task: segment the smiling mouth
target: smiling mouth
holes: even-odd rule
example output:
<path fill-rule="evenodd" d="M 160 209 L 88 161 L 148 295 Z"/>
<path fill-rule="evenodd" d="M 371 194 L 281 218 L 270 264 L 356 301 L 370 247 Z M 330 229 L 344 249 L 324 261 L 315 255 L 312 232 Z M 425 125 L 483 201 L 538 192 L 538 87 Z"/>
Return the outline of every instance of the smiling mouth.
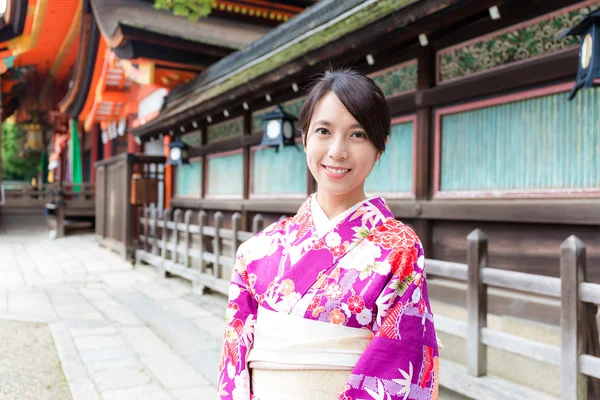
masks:
<path fill-rule="evenodd" d="M 350 171 L 351 171 L 351 169 L 343 168 L 336 168 L 323 165 L 322 165 L 327 171 L 333 174 L 340 175 L 342 175 Z"/>

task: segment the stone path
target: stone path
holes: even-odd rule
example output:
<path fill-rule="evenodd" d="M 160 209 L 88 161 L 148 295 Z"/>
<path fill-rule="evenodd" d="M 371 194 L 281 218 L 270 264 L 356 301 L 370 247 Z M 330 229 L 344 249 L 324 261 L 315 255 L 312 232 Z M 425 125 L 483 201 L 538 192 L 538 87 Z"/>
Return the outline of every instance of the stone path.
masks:
<path fill-rule="evenodd" d="M 135 268 L 120 259 L 117 255 L 97 246 L 92 235 L 80 235 L 51 241 L 40 235 L 11 237 L 0 234 L 0 319 L 12 321 L 25 321 L 47 324 L 52 334 L 69 388 L 74 400 L 159 399 L 214 399 L 224 321 L 225 299 L 211 296 L 200 297 L 192 294 L 191 286 L 188 282 L 174 278 L 166 279 L 159 278 L 153 268 L 144 266 Z"/>

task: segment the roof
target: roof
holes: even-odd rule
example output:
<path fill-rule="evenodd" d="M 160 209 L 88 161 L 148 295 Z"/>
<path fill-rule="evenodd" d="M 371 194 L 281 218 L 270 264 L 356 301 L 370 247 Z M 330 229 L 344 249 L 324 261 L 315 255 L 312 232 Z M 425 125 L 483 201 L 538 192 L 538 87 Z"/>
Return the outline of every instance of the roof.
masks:
<path fill-rule="evenodd" d="M 174 89 L 170 94 L 169 101 L 173 101 L 194 91 L 201 86 L 214 81 L 224 76 L 256 59 L 265 55 L 280 47 L 293 39 L 302 35 L 361 4 L 365 0 L 347 0 L 343 1 L 331 0 L 323 0 L 308 8 L 302 13 L 285 23 L 280 25 L 264 36 L 245 48 L 224 58 L 212 66 L 190 83 Z"/>
<path fill-rule="evenodd" d="M 342 2 L 335 0 L 323 0 L 292 19 L 276 28 L 262 38 L 246 48 L 228 56 L 210 67 L 191 82 L 173 90 L 168 100 L 165 110 L 154 120 L 134 130 L 133 134 L 139 136 L 160 133 L 167 125 L 185 123 L 186 119 L 209 108 L 226 99 L 238 98 L 255 90 L 257 85 L 249 83 L 257 81 L 262 77 L 277 76 L 281 77 L 293 72 L 273 74 L 298 59 L 292 70 L 297 71 L 316 62 L 307 56 L 386 17 L 391 21 L 381 33 L 388 33 L 390 29 L 398 29 L 455 4 L 458 0 L 346 0 Z M 357 36 L 356 41 L 361 43 L 361 38 Z"/>
<path fill-rule="evenodd" d="M 175 16 L 170 12 L 153 8 L 152 3 L 142 0 L 91 0 L 92 8 L 103 36 L 108 40 L 110 47 L 119 47 L 126 38 L 121 29 L 125 26 L 184 40 L 234 49 L 241 49 L 264 35 L 270 29 L 263 27 L 219 18 L 209 17 L 194 22 L 182 17 Z"/>

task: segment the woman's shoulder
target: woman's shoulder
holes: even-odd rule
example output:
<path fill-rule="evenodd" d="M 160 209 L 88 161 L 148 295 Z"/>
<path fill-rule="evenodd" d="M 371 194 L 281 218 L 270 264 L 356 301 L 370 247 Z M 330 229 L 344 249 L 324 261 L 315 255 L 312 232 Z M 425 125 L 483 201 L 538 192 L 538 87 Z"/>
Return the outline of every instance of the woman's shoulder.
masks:
<path fill-rule="evenodd" d="M 371 234 L 373 239 L 377 242 L 381 242 L 389 245 L 393 244 L 394 248 L 405 247 L 414 247 L 416 243 L 421 247 L 421 244 L 417 234 L 411 227 L 393 217 L 386 220 L 375 230 Z"/>
<path fill-rule="evenodd" d="M 238 254 L 242 254 L 246 252 L 246 250 L 259 248 L 269 244 L 274 240 L 279 238 L 285 234 L 285 230 L 292 218 L 290 217 L 278 221 L 271 224 L 241 244 L 238 249 Z"/>

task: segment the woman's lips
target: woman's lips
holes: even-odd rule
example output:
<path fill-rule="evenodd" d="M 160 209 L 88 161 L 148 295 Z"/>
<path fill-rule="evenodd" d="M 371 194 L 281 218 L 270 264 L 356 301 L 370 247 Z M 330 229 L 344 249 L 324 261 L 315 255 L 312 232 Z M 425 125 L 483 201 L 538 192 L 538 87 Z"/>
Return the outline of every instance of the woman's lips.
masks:
<path fill-rule="evenodd" d="M 351 170 L 352 169 L 334 167 L 322 165 L 325 171 L 325 173 L 329 178 L 334 179 L 340 179 L 346 176 Z"/>

